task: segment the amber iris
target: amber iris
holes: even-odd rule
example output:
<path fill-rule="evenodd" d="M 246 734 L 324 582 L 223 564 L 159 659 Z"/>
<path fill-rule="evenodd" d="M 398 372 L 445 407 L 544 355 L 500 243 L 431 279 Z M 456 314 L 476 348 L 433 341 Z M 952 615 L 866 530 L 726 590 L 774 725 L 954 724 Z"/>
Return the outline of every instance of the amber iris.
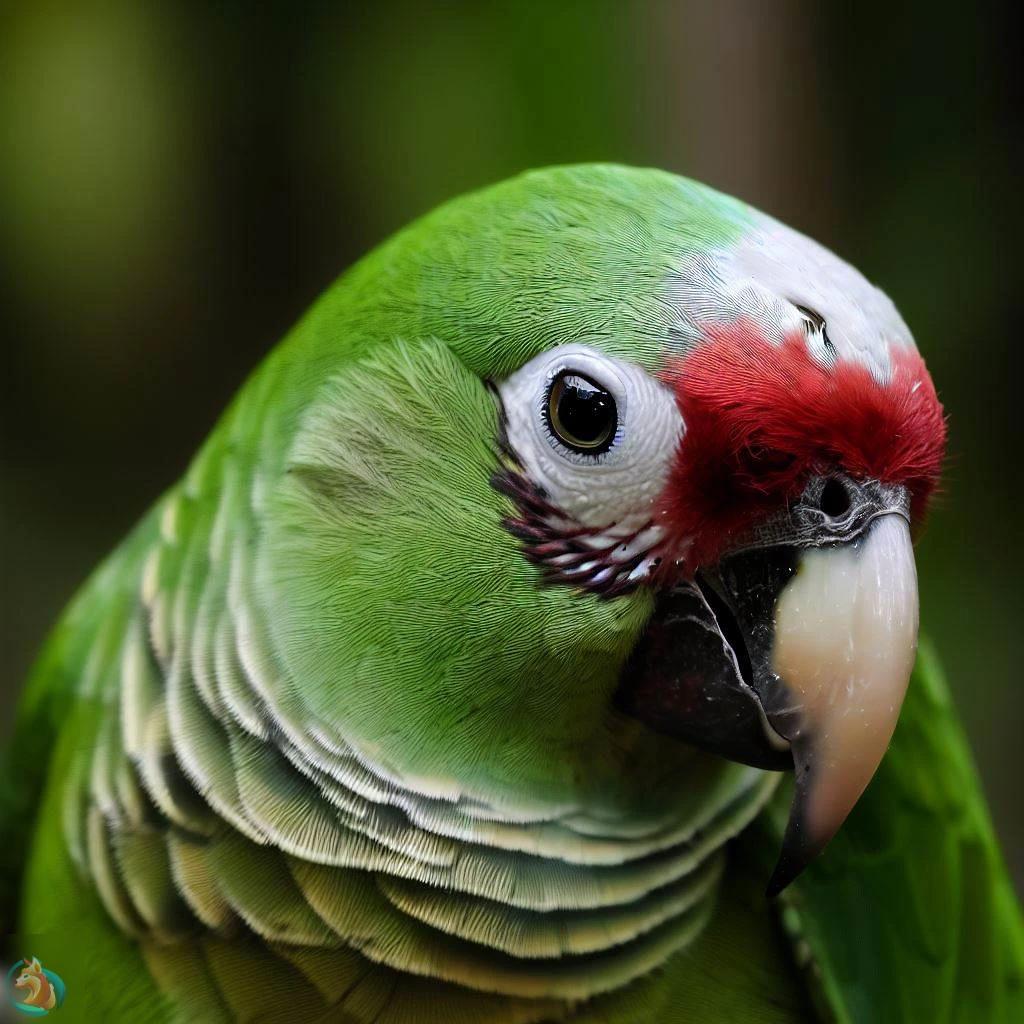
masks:
<path fill-rule="evenodd" d="M 550 428 L 559 441 L 574 451 L 585 454 L 599 454 L 609 449 L 614 441 L 618 422 L 616 403 L 612 395 L 598 384 L 582 374 L 567 370 L 559 374 L 552 382 L 547 403 L 547 417 Z"/>

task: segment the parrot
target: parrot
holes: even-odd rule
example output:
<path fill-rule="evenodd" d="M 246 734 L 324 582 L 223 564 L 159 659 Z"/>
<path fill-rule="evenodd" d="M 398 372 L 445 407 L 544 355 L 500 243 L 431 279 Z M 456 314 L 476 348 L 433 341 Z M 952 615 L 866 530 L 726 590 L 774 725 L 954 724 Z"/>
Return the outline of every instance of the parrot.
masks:
<path fill-rule="evenodd" d="M 910 331 L 890 299 L 831 251 L 747 204 L 667 171 L 590 163 L 535 170 L 450 201 L 394 235 L 343 273 L 250 376 L 183 474 L 85 583 L 46 641 L 20 701 L 0 783 L 0 919 L 9 957 L 26 952 L 62 976 L 66 1019 L 109 1022 L 343 1021 L 358 1024 L 740 1024 L 1024 1021 L 1024 925 L 936 650 L 920 638 L 914 543 L 942 477 L 947 417 Z"/>

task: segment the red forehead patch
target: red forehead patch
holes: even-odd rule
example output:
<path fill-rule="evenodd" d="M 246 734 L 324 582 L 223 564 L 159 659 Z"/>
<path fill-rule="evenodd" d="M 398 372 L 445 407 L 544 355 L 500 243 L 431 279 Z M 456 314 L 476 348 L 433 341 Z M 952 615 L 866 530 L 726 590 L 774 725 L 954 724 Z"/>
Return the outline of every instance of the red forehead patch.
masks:
<path fill-rule="evenodd" d="M 753 321 L 705 327 L 706 339 L 684 358 L 670 361 L 658 376 L 675 391 L 686 429 L 666 487 L 662 510 L 676 536 L 694 539 L 686 561 L 692 567 L 713 562 L 737 537 L 800 490 L 809 475 L 838 467 L 853 476 L 903 483 L 911 490 L 914 517 L 920 517 L 938 482 L 945 448 L 946 427 L 942 408 L 922 359 L 916 351 L 896 346 L 891 348 L 892 375 L 885 384 L 878 382 L 863 364 L 847 361 L 825 366 L 811 356 L 802 333 L 796 331 L 778 344 L 768 340 Z"/>

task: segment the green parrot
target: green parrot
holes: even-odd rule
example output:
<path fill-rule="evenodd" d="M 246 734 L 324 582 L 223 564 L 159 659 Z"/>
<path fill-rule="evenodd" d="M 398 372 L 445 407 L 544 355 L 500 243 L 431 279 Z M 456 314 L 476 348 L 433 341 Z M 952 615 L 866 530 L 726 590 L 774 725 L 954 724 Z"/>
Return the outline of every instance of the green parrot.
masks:
<path fill-rule="evenodd" d="M 827 250 L 740 202 L 665 172 L 591 164 L 536 171 L 449 203 L 398 234 L 340 277 L 250 378 L 185 473 L 89 580 L 56 626 L 25 691 L 6 758 L 0 812 L 0 914 L 10 959 L 28 954 L 65 981 L 64 1018 L 100 1022 L 339 1021 L 390 1024 L 900 1022 L 1024 1022 L 1024 929 L 964 739 L 933 653 L 919 643 L 913 537 L 938 482 L 945 444 L 945 415 L 907 327 L 887 297 Z"/>

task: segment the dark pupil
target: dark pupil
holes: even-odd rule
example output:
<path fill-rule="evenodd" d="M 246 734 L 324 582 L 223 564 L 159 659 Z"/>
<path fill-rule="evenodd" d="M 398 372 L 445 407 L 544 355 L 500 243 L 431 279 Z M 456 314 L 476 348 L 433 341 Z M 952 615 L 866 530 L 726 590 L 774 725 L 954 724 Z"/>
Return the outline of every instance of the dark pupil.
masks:
<path fill-rule="evenodd" d="M 556 380 L 551 395 L 551 425 L 561 440 L 572 448 L 592 453 L 609 449 L 614 439 L 617 417 L 615 402 L 611 395 L 593 382 L 577 374 L 565 374 Z"/>

